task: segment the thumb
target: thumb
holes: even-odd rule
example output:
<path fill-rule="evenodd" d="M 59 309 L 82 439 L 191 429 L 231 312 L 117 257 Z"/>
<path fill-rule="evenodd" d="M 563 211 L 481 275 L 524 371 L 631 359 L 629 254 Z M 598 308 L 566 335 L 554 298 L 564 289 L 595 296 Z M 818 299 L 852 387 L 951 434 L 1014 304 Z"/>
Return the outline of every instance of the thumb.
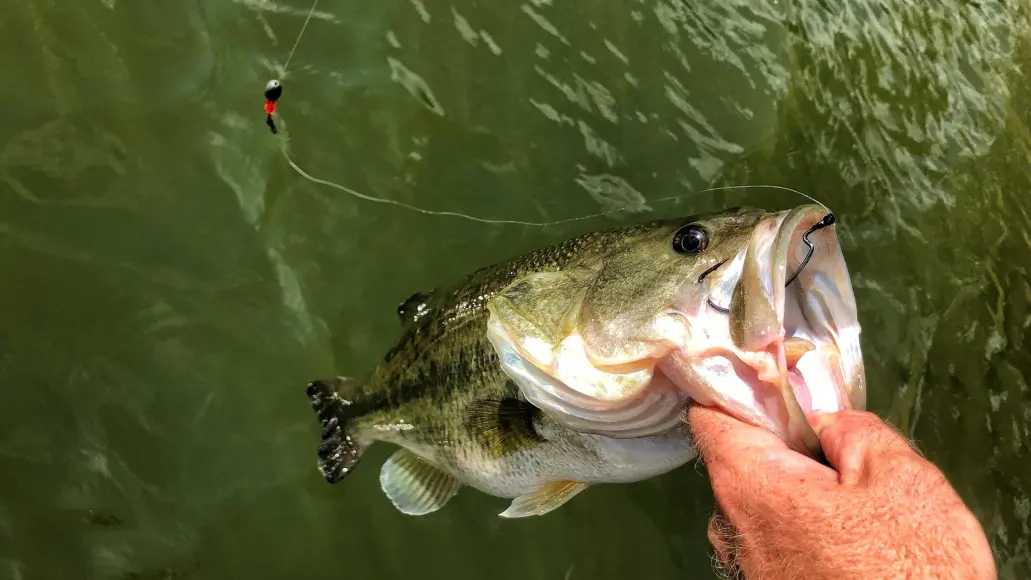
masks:
<path fill-rule="evenodd" d="M 872 413 L 864 411 L 848 410 L 829 414 L 811 413 L 808 418 L 820 440 L 821 446 L 829 463 L 838 473 L 840 482 L 847 485 L 861 483 L 877 472 L 876 467 L 893 457 L 918 455 L 907 439 L 896 430 Z"/>

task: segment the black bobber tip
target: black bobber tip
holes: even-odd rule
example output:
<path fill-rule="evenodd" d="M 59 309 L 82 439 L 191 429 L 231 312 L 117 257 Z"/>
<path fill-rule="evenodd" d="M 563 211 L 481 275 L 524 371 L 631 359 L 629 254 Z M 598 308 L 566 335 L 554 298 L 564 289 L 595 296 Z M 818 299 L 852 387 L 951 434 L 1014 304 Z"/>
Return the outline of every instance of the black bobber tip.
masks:
<path fill-rule="evenodd" d="M 282 86 L 278 80 L 272 79 L 267 84 L 264 91 L 264 95 L 267 101 L 276 102 L 282 93 Z"/>

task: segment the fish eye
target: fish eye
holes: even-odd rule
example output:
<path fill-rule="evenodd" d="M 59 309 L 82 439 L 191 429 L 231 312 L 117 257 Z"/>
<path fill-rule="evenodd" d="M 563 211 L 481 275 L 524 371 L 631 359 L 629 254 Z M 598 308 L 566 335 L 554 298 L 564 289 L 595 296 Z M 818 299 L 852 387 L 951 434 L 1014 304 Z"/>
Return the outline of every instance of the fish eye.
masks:
<path fill-rule="evenodd" d="M 707 247 L 709 239 L 707 231 L 701 226 L 692 224 L 680 228 L 674 235 L 672 239 L 672 246 L 675 251 L 680 254 L 696 254 L 704 251 Z"/>

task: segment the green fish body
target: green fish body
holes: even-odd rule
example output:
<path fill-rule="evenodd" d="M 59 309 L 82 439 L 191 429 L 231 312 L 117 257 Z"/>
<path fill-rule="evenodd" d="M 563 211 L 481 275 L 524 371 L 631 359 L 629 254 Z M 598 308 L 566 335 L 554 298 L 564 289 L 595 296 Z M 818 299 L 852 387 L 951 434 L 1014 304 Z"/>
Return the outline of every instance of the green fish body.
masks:
<path fill-rule="evenodd" d="M 381 467 L 380 484 L 390 501 L 403 513 L 420 516 L 440 509 L 465 485 L 494 496 L 514 499 L 502 517 L 540 515 L 555 509 L 592 484 L 636 482 L 671 471 L 697 456 L 682 416 L 694 394 L 691 387 L 666 378 L 658 364 L 662 357 L 643 354 L 628 364 L 606 362 L 630 360 L 648 344 L 667 344 L 669 340 L 643 339 L 671 327 L 665 314 L 689 297 L 707 296 L 701 274 L 745 251 L 754 230 L 773 214 L 755 210 L 731 210 L 720 214 L 653 221 L 592 232 L 474 272 L 455 286 L 413 295 L 398 307 L 404 334 L 369 375 L 362 378 L 335 377 L 310 383 L 306 392 L 323 428 L 318 467 L 329 483 L 337 483 L 356 467 L 365 449 L 378 440 L 400 447 Z M 542 343 L 557 353 L 565 383 L 555 383 L 542 363 L 527 363 Z M 703 224 L 707 251 L 684 247 L 683 231 L 692 224 Z"/>

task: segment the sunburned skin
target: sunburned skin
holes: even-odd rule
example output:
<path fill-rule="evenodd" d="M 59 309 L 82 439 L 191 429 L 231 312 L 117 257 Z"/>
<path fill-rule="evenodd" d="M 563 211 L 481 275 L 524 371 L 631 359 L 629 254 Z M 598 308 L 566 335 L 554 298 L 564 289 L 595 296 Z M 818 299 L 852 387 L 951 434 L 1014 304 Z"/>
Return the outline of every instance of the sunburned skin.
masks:
<path fill-rule="evenodd" d="M 991 579 L 997 576 L 993 555 L 980 524 L 936 466 L 922 457 L 906 439 L 871 413 L 853 410 L 809 416 L 831 468 L 789 449 L 782 439 L 765 430 L 743 423 L 715 409 L 696 406 L 689 410 L 688 421 L 709 476 L 718 506 L 707 535 L 727 577 L 753 580 L 910 578 Z"/>

